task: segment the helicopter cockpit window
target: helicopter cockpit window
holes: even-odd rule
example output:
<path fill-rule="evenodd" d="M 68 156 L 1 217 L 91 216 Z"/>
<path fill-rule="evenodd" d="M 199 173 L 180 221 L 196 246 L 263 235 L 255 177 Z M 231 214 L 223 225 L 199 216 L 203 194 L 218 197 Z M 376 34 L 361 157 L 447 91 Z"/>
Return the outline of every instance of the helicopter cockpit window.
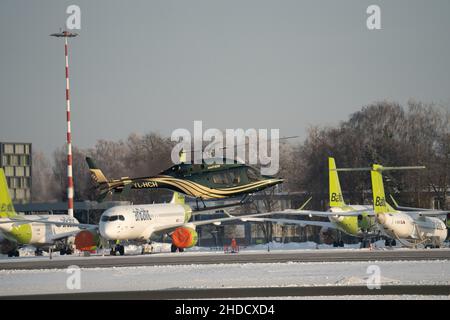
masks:
<path fill-rule="evenodd" d="M 235 170 L 231 170 L 233 171 L 229 171 L 227 174 L 231 184 L 232 184 L 236 185 L 240 183 L 240 176 L 239 171 Z"/>
<path fill-rule="evenodd" d="M 225 172 L 221 173 L 217 173 L 213 174 L 212 179 L 213 183 L 218 184 L 227 185 L 232 183 L 232 181 L 231 177 Z"/>
<path fill-rule="evenodd" d="M 259 176 L 258 171 L 254 168 L 248 168 L 247 171 L 247 175 L 250 182 L 258 181 L 259 180 Z"/>

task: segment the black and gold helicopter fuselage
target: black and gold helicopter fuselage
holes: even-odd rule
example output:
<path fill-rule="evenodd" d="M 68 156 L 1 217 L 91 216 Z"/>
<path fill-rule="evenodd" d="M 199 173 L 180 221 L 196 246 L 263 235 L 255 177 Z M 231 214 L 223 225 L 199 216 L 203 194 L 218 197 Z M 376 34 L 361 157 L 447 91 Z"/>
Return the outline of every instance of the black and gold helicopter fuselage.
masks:
<path fill-rule="evenodd" d="M 234 161 L 231 163 L 218 163 L 214 162 L 198 164 L 190 164 L 182 163 L 174 165 L 166 170 L 155 176 L 132 178 L 127 177 L 113 180 L 107 180 L 101 171 L 96 167 L 91 159 L 87 158 L 92 178 L 97 182 L 101 194 L 113 192 L 123 192 L 124 190 L 143 189 L 167 189 L 181 193 L 187 196 L 202 200 L 217 199 L 221 199 L 246 195 L 260 191 L 272 186 L 282 183 L 282 179 L 266 176 L 262 176 L 256 168 Z"/>

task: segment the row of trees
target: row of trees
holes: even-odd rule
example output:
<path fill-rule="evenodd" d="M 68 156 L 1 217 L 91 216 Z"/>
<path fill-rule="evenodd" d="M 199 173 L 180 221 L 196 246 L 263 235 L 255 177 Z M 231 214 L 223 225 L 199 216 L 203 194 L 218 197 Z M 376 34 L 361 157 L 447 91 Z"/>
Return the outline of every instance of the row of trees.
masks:
<path fill-rule="evenodd" d="M 448 205 L 446 200 L 450 183 L 450 108 L 410 101 L 405 108 L 396 103 L 382 102 L 370 105 L 351 115 L 348 120 L 334 127 L 322 128 L 311 128 L 305 142 L 294 149 L 294 157 L 300 161 L 290 161 L 291 167 L 286 167 L 287 172 L 300 172 L 287 182 L 289 189 L 302 189 L 320 195 L 316 201 L 326 199 L 328 190 L 327 160 L 327 156 L 334 156 L 338 167 L 367 167 L 374 163 L 391 166 L 424 165 L 427 170 L 401 171 L 388 171 L 384 173 L 387 192 L 397 195 L 405 203 L 417 206 L 430 206 L 430 197 L 437 197 L 439 208 L 444 208 Z M 370 198 L 370 175 L 366 172 L 340 173 L 341 186 L 346 190 L 346 197 L 353 203 L 367 203 Z"/>
<path fill-rule="evenodd" d="M 404 107 L 393 102 L 381 102 L 366 106 L 351 115 L 348 120 L 331 127 L 310 127 L 306 140 L 298 144 L 286 143 L 281 144 L 279 175 L 286 179 L 284 191 L 309 191 L 314 197 L 314 207 L 321 210 L 325 207 L 328 194 L 327 156 L 335 156 L 338 167 L 366 167 L 373 163 L 379 163 L 388 166 L 413 165 L 425 165 L 427 169 L 413 172 L 401 171 L 386 172 L 387 188 L 391 193 L 398 193 L 401 200 L 408 204 L 418 206 L 429 206 L 430 197 L 438 198 L 438 204 L 442 209 L 448 206 L 446 201 L 450 182 L 450 108 L 411 101 Z M 156 174 L 171 165 L 170 155 L 173 145 L 169 138 L 153 133 L 143 135 L 131 134 L 126 140 L 114 141 L 99 140 L 93 148 L 85 149 L 74 147 L 73 152 L 74 166 L 75 200 L 94 199 L 95 195 L 93 191 L 88 169 L 84 159 L 86 155 L 92 156 L 108 177 L 141 176 Z M 33 201 L 63 200 L 66 196 L 66 151 L 64 147 L 55 151 L 53 155 L 53 164 L 40 152 L 33 153 Z M 370 201 L 370 181 L 368 172 L 341 173 L 341 183 L 348 201 L 354 203 L 361 203 Z M 159 201 L 161 196 L 165 191 L 152 192 L 144 191 L 131 193 L 132 200 L 136 203 Z"/>

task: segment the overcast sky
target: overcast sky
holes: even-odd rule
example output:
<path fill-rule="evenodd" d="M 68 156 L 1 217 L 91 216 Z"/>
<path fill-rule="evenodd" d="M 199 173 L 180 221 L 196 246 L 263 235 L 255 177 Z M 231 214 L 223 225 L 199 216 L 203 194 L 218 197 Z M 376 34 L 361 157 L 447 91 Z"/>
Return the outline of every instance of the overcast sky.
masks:
<path fill-rule="evenodd" d="M 154 130 L 168 136 L 176 128 L 192 129 L 194 120 L 203 120 L 205 128 L 280 128 L 280 136 L 297 135 L 304 137 L 308 126 L 336 124 L 363 106 L 379 100 L 392 100 L 405 104 L 410 98 L 450 106 L 450 1 L 399 1 L 335 1 L 200 0 L 156 1 L 41 1 L 1 0 L 0 8 L 0 141 L 27 141 L 50 156 L 52 151 L 65 143 L 65 90 L 63 40 L 47 36 L 65 25 L 67 5 L 75 4 L 81 7 L 81 35 L 70 42 L 70 62 L 73 144 L 82 147 L 92 147 L 98 139 L 124 139 L 132 132 L 143 134 Z M 381 6 L 381 30 L 369 31 L 366 26 L 366 9 L 371 3 Z"/>

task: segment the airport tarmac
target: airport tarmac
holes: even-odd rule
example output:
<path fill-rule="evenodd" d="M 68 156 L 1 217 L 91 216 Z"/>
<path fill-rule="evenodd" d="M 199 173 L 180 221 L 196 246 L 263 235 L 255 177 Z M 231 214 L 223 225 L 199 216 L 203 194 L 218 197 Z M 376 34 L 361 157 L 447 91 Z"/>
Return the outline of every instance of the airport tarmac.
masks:
<path fill-rule="evenodd" d="M 282 287 L 224 288 L 181 289 L 174 289 L 139 291 L 98 292 L 63 293 L 53 294 L 44 294 L 8 296 L 0 296 L 0 300 L 5 299 L 21 299 L 52 300 L 56 299 L 60 300 L 83 299 L 94 300 L 98 299 L 125 300 L 179 299 L 211 299 L 234 298 L 253 298 L 257 299 L 271 297 L 286 297 L 290 298 L 313 297 L 319 297 L 360 296 L 383 296 L 388 295 L 397 296 L 414 295 L 423 297 L 426 296 L 443 296 L 450 297 L 450 286 L 444 285 L 386 285 L 376 290 L 370 289 L 366 286 L 325 286 L 303 287 Z"/>
<path fill-rule="evenodd" d="M 450 249 L 396 249 L 392 250 L 344 249 L 336 249 L 334 250 L 285 250 L 265 252 L 258 251 L 237 253 L 209 252 L 163 253 L 156 254 L 129 256 L 99 256 L 95 255 L 87 257 L 71 256 L 55 256 L 51 259 L 47 257 L 24 257 L 4 259 L 0 260 L 0 270 L 22 270 L 45 269 L 62 269 L 74 265 L 84 268 L 133 267 L 140 266 L 181 265 L 197 264 L 195 265 L 210 264 L 274 263 L 295 262 L 334 262 L 357 261 L 417 261 L 450 260 Z"/>

